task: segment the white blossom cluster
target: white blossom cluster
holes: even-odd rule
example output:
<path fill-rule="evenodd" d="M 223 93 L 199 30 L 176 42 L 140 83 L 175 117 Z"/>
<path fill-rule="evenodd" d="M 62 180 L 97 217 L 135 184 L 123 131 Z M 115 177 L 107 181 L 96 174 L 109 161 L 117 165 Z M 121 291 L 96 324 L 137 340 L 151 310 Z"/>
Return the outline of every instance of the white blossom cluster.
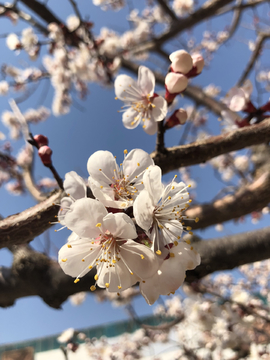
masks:
<path fill-rule="evenodd" d="M 13 139 L 18 139 L 21 135 L 21 124 L 13 112 L 9 111 L 4 111 L 2 114 L 2 122 L 5 126 L 9 128 L 10 132 L 10 137 Z M 50 115 L 50 111 L 46 107 L 42 106 L 37 109 L 28 109 L 23 115 L 27 123 L 31 123 L 36 124 L 45 121 Z"/>
<path fill-rule="evenodd" d="M 24 49 L 28 54 L 31 60 L 35 60 L 37 57 L 40 48 L 38 44 L 38 38 L 36 34 L 34 32 L 33 28 L 25 28 L 22 32 L 21 40 L 20 38 L 14 33 L 9 34 L 6 40 L 7 47 L 11 50 L 17 50 Z"/>
<path fill-rule="evenodd" d="M 65 192 L 69 195 L 61 200 L 61 206 L 58 216 L 59 222 L 72 231 L 67 244 L 62 247 L 59 252 L 59 263 L 66 274 L 76 278 L 74 283 L 96 266 L 95 285 L 90 286 L 93 292 L 97 287 L 106 288 L 108 292 L 120 293 L 138 282 L 140 283 L 140 291 L 148 303 L 152 304 L 158 299 L 159 295 L 168 295 L 178 289 L 185 279 L 185 270 L 194 269 L 200 262 L 200 257 L 189 243 L 180 240 L 183 230 L 191 232 L 191 227 L 182 224 L 186 218 L 182 213 L 190 204 L 188 188 L 183 182 L 176 183 L 176 175 L 170 184 L 163 186 L 161 179 L 161 169 L 154 164 L 150 156 L 142 150 L 136 149 L 130 152 L 124 151 L 125 157 L 123 163 L 117 164 L 114 156 L 109 151 L 98 151 L 88 158 L 87 168 L 90 175 L 88 183 L 95 199 L 86 197 L 87 189 L 84 180 L 74 172 L 67 173 L 64 183 Z M 132 220 L 125 212 L 132 207 L 137 228 Z"/>
<path fill-rule="evenodd" d="M 174 0 L 172 6 L 173 9 L 178 16 L 182 17 L 192 12 L 193 10 L 194 5 L 194 1 L 192 0 Z"/>
<path fill-rule="evenodd" d="M 125 5 L 125 0 L 93 0 L 93 4 L 97 6 L 100 6 L 102 10 L 107 10 L 112 9 L 116 11 L 117 11 L 124 7 Z"/>
<path fill-rule="evenodd" d="M 240 267 L 241 275 L 237 280 L 231 273 L 223 273 L 206 277 L 198 283 L 183 286 L 184 294 L 174 296 L 154 308 L 154 313 L 158 318 L 163 320 L 168 319 L 161 326 L 141 328 L 132 334 L 124 334 L 112 341 L 104 337 L 98 340 L 85 338 L 84 340 L 91 359 L 110 359 L 113 353 L 115 360 L 122 360 L 138 358 L 143 358 L 147 352 L 147 348 L 151 350 L 151 355 L 155 359 L 165 358 L 190 360 L 191 356 L 199 360 L 252 360 L 269 359 L 270 355 L 269 336 L 269 293 L 270 281 L 269 274 L 270 264 L 268 260 L 248 265 Z M 117 304 L 125 306 L 137 294 L 135 289 L 129 289 L 121 293 L 122 303 Z M 69 329 L 61 335 L 67 339 L 74 335 L 74 330 Z M 117 301 L 115 294 L 106 292 L 103 295 L 110 300 Z M 178 322 L 171 321 L 177 318 Z M 156 342 L 158 346 L 154 346 Z"/>

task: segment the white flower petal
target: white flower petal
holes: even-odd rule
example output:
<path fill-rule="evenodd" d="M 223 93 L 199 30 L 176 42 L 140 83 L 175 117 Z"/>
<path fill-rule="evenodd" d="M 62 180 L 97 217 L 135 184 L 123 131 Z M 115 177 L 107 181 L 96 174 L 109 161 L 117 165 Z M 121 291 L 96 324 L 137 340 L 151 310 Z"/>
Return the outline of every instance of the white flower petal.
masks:
<path fill-rule="evenodd" d="M 86 238 L 94 238 L 98 237 L 100 233 L 104 229 L 101 227 L 95 227 L 98 223 L 102 224 L 103 218 L 107 215 L 107 211 L 103 204 L 102 205 L 99 201 L 88 198 L 82 198 L 73 203 L 70 208 L 70 211 L 66 214 L 65 219 L 66 226 L 69 228 L 81 237 Z"/>
<path fill-rule="evenodd" d="M 162 173 L 160 167 L 159 167 L 155 165 L 150 167 L 149 167 L 144 174 L 143 178 L 143 182 L 146 190 L 147 190 L 154 205 L 156 205 L 160 199 L 162 195 L 164 187 L 161 180 Z"/>
<path fill-rule="evenodd" d="M 147 279 L 152 277 L 157 271 L 159 266 L 159 262 L 156 255 L 145 245 L 139 244 L 134 241 L 129 240 L 121 246 L 120 252 L 121 256 L 132 271 L 136 275 L 142 279 Z"/>
<path fill-rule="evenodd" d="M 70 236 L 69 236 L 67 241 L 70 242 L 72 242 L 79 239 L 79 237 L 76 233 L 72 232 Z"/>
<path fill-rule="evenodd" d="M 163 97 L 159 96 L 154 98 L 153 103 L 155 106 L 152 110 L 152 118 L 156 121 L 161 121 L 166 117 L 167 113 L 167 102 Z"/>
<path fill-rule="evenodd" d="M 71 195 L 73 199 L 77 200 L 81 198 L 86 197 L 86 186 L 84 181 L 76 172 L 72 171 L 65 175 L 65 179 L 63 185 L 66 193 Z"/>
<path fill-rule="evenodd" d="M 247 101 L 250 97 L 253 90 L 253 86 L 250 80 L 248 78 L 244 83 L 242 87 L 241 88 L 244 92 L 247 99 Z"/>
<path fill-rule="evenodd" d="M 114 206 L 116 202 L 114 199 L 114 192 L 113 188 L 108 185 L 99 185 L 101 184 L 93 179 L 94 178 L 89 177 L 88 182 L 92 192 L 96 199 L 97 199 L 102 202 L 103 205 L 107 207 L 116 207 Z"/>
<path fill-rule="evenodd" d="M 140 123 L 141 122 L 141 118 L 137 111 L 130 107 L 123 113 L 122 118 L 123 125 L 128 129 L 133 129 L 137 127 Z M 136 121 L 135 118 L 138 117 L 138 118 Z"/>
<path fill-rule="evenodd" d="M 62 247 L 59 252 L 58 259 L 60 265 L 64 272 L 68 275 L 75 277 L 81 277 L 90 271 L 89 266 L 94 263 L 100 251 L 101 247 L 100 243 L 95 244 L 91 244 L 91 239 L 77 239 L 79 240 L 72 241 Z M 91 247 L 94 250 L 90 251 Z"/>
<path fill-rule="evenodd" d="M 118 172 L 118 166 L 112 153 L 108 151 L 97 151 L 88 159 L 87 166 L 88 171 L 91 177 L 102 185 L 104 185 L 114 183 L 113 178 L 115 175 L 115 171 Z"/>
<path fill-rule="evenodd" d="M 70 197 L 65 197 L 61 199 L 61 204 L 60 209 L 58 213 L 58 219 L 62 225 L 65 225 L 65 216 L 70 209 L 70 207 L 73 203 L 73 202 Z"/>
<path fill-rule="evenodd" d="M 176 247 L 172 248 L 172 253 L 173 251 L 175 255 L 177 254 L 182 257 L 181 258 L 182 263 L 183 263 L 187 270 L 191 270 L 195 269 L 199 264 L 200 266 L 201 260 L 200 256 L 194 249 L 193 251 L 192 246 L 191 246 L 184 242 L 179 242 L 179 243 Z"/>
<path fill-rule="evenodd" d="M 148 167 L 152 165 L 154 165 L 154 163 L 152 159 L 148 153 L 143 150 L 139 149 L 134 149 L 128 153 L 123 162 L 123 171 L 126 177 L 127 176 L 128 176 L 128 180 L 132 182 L 136 181 L 135 177 L 139 175 Z"/>
<path fill-rule="evenodd" d="M 142 96 L 151 95 L 151 97 L 154 93 L 155 81 L 155 77 L 152 71 L 146 67 L 144 66 L 140 66 L 138 72 L 138 84 L 141 90 Z"/>
<path fill-rule="evenodd" d="M 146 280 L 145 283 L 141 282 L 140 285 L 140 289 L 147 302 L 151 305 L 158 299 L 159 295 L 167 295 L 171 293 L 176 291 L 182 284 L 185 278 L 185 274 L 186 270 L 190 270 L 195 268 L 196 266 L 200 264 L 200 258 L 198 254 L 193 250 L 191 250 L 191 247 L 185 243 L 180 243 L 169 251 L 174 254 L 174 257 L 170 257 L 169 259 L 164 261 L 161 266 L 157 273 L 151 278 Z"/>
<path fill-rule="evenodd" d="M 98 273 L 98 277 L 97 285 L 100 287 L 105 288 L 106 284 L 110 284 L 106 291 L 113 292 L 120 292 L 125 290 L 129 288 L 138 282 L 141 279 L 134 274 L 132 275 L 122 259 L 121 259 L 117 262 L 114 267 L 106 268 L 105 263 L 102 263 L 101 268 L 97 268 Z"/>
<path fill-rule="evenodd" d="M 123 213 L 110 213 L 104 217 L 103 222 L 104 227 L 116 238 L 125 239 L 134 239 L 138 236 L 133 222 L 129 216 Z"/>
<path fill-rule="evenodd" d="M 231 100 L 229 108 L 233 111 L 239 111 L 243 110 L 246 104 L 246 100 L 244 96 L 240 95 L 235 95 Z"/>
<path fill-rule="evenodd" d="M 143 126 L 144 131 L 149 135 L 154 135 L 157 131 L 157 122 L 151 117 L 150 119 L 146 119 Z"/>
<path fill-rule="evenodd" d="M 143 229 L 147 231 L 149 230 L 152 225 L 153 221 L 153 214 L 154 208 L 152 200 L 149 195 L 149 193 L 145 190 L 143 190 L 135 200 L 133 207 L 133 211 L 135 219 L 138 225 Z"/>
<path fill-rule="evenodd" d="M 133 101 L 135 99 L 139 99 L 141 98 L 140 93 L 140 89 L 139 91 L 138 86 L 135 80 L 129 76 L 122 74 L 118 76 L 117 76 L 115 80 L 114 87 L 115 85 L 115 91 L 116 97 L 125 102 L 129 101 Z M 136 91 L 132 91 L 132 94 L 129 94 L 129 93 L 133 87 L 134 88 L 138 90 Z"/>

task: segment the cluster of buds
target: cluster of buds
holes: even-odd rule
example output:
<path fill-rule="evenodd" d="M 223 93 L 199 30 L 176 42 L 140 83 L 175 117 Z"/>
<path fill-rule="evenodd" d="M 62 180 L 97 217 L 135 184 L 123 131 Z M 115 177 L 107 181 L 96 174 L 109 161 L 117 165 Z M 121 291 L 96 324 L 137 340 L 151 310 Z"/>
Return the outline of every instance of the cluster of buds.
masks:
<path fill-rule="evenodd" d="M 52 151 L 50 147 L 48 146 L 48 142 L 49 142 L 47 137 L 43 135 L 36 135 L 32 138 L 34 139 L 29 141 L 29 142 L 36 147 L 37 147 L 39 156 L 44 166 L 50 167 L 52 165 L 51 154 L 52 156 Z"/>
<path fill-rule="evenodd" d="M 234 126 L 241 127 L 248 126 L 253 123 L 258 123 L 260 122 L 269 116 L 268 112 L 270 111 L 270 101 L 260 107 L 255 106 L 250 99 L 253 89 L 252 84 L 250 80 L 246 80 L 242 87 L 234 87 L 230 89 L 223 101 L 231 111 L 235 112 L 233 114 L 228 111 L 222 111 L 222 115 L 227 124 L 233 124 Z M 235 113 L 240 111 L 246 113 L 245 117 L 242 117 Z"/>
<path fill-rule="evenodd" d="M 186 88 L 188 84 L 188 79 L 196 76 L 200 74 L 204 66 L 204 60 L 202 56 L 198 53 L 191 55 L 184 50 L 179 50 L 172 53 L 169 57 L 171 61 L 170 71 L 167 75 L 165 79 L 166 94 L 165 97 L 169 105 L 173 101 L 176 95 L 182 93 Z"/>

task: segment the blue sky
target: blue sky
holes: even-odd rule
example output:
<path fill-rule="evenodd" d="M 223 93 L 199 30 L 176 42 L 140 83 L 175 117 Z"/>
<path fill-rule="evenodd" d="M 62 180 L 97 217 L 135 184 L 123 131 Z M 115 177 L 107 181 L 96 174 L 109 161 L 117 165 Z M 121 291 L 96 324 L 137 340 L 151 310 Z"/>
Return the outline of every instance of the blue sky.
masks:
<path fill-rule="evenodd" d="M 141 148 L 151 153 L 155 146 L 155 136 L 149 136 L 139 127 L 133 131 L 123 128 L 121 116 L 117 111 L 121 106 L 120 102 L 115 100 L 113 88 L 105 88 L 91 83 L 89 95 L 86 101 L 76 100 L 84 108 L 83 112 L 74 106 L 69 114 L 58 118 L 51 116 L 47 121 L 31 129 L 34 134 L 41 133 L 48 136 L 53 153 L 53 162 L 59 173 L 63 178 L 65 173 L 74 170 L 82 176 L 87 177 L 86 163 L 90 155 L 97 150 L 109 150 L 121 161 L 124 149 Z M 60 332 L 69 327 L 80 328 L 91 326 L 127 318 L 127 314 L 122 309 L 114 308 L 109 304 L 98 304 L 92 295 L 88 295 L 86 301 L 79 307 L 73 307 L 68 300 L 64 305 L 62 310 L 51 309 L 38 298 L 34 297 L 18 300 L 13 307 L 6 309 L 0 309 L 0 344 L 49 335 Z M 251 31 L 241 27 L 231 43 L 222 47 L 209 67 L 204 70 L 202 75 L 195 79 L 193 83 L 205 86 L 211 83 L 222 87 L 224 93 L 235 84 L 241 73 L 242 69 L 250 55 L 247 45 L 243 42 L 244 38 L 252 35 Z M 98 33 L 100 28 L 105 25 L 121 32 L 128 28 L 128 23 L 124 20 L 127 14 L 127 9 L 116 12 L 104 12 L 97 7 L 93 6 L 91 1 L 77 0 L 82 14 L 89 15 L 89 20 L 95 22 L 94 32 Z M 208 164 L 206 167 L 194 166 L 191 173 L 198 184 L 196 191 L 198 202 L 208 202 L 213 198 L 223 185 L 214 178 L 211 168 Z M 16 197 L 8 194 L 3 187 L 0 191 L 0 214 L 6 216 L 16 213 L 34 205 L 35 201 L 29 196 Z M 212 228 L 197 233 L 205 239 L 260 228 L 269 224 L 269 216 L 265 216 L 256 226 L 252 224 L 248 216 L 243 224 L 236 225 L 232 222 L 228 222 L 223 233 L 218 233 Z M 51 86 L 44 100 L 44 92 L 47 86 L 44 80 L 31 97 L 19 105 L 22 111 L 42 105 L 50 107 L 53 95 Z M 24 53 L 16 55 L 7 50 L 4 39 L 0 39 L 2 62 L 11 63 L 19 67 L 28 66 L 39 66 L 40 62 L 32 63 Z M 65 230 L 56 233 L 51 229 L 49 233 L 52 244 L 52 256 L 57 258 L 57 251 L 65 242 L 69 232 Z M 51 1 L 47 3 L 53 6 L 55 13 L 60 13 L 62 19 L 73 13 L 66 0 Z M 193 35 L 199 39 L 204 28 L 221 30 L 229 23 L 230 15 L 219 22 L 209 22 L 205 25 L 198 28 Z M 182 130 L 174 129 L 166 134 L 166 146 L 176 145 L 180 139 Z M 135 308 L 139 315 L 149 314 L 153 310 L 145 302 L 143 298 L 135 300 Z M 0 33 L 18 31 L 28 26 L 21 24 L 15 28 L 6 20 L 1 18 Z M 35 163 L 35 176 L 37 180 L 44 176 L 50 176 L 49 171 L 41 165 L 37 159 Z M 0 265 L 9 266 L 11 257 L 7 250 L 0 250 Z M 215 134 L 220 130 L 220 124 L 215 117 L 211 116 L 208 125 Z M 31 244 L 37 249 L 43 251 L 44 235 L 43 234 Z M 0 102 L 1 110 L 9 110 L 8 97 L 1 97 Z M 15 155 L 24 143 L 22 140 L 12 144 Z M 186 98 L 180 100 L 179 105 L 189 104 Z M 137 0 L 136 4 L 141 8 L 145 2 L 141 0 Z M 0 131 L 7 133 L 6 128 L 0 123 Z M 163 179 L 167 181 L 173 176 L 169 174 Z M 252 18 L 248 15 L 245 19 L 249 23 Z M 181 44 L 174 41 L 174 49 Z M 17 94 L 11 94 L 16 100 Z"/>

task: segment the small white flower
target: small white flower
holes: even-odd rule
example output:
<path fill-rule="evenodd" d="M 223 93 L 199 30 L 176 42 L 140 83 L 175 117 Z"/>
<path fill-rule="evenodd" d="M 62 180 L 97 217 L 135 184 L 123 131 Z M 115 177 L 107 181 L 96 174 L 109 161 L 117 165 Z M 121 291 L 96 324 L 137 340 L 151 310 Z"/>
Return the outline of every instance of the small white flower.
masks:
<path fill-rule="evenodd" d="M 239 88 L 238 87 L 234 87 L 230 89 L 223 101 L 228 107 L 230 110 L 238 112 L 239 111 L 245 110 L 247 103 L 248 103 L 253 89 L 252 84 L 250 80 L 246 80 L 243 86 Z"/>
<path fill-rule="evenodd" d="M 143 130 L 150 135 L 156 134 L 157 128 L 157 122 L 163 120 L 167 113 L 167 103 L 164 98 L 155 94 L 154 92 L 155 84 L 155 77 L 151 70 L 141 65 L 138 72 L 138 80 L 137 82 L 129 76 L 125 75 L 119 75 L 115 81 L 115 92 L 117 97 L 125 103 L 125 109 L 122 118 L 124 126 L 129 129 L 134 129 L 143 121 Z"/>
<path fill-rule="evenodd" d="M 34 32 L 33 28 L 27 28 L 23 30 L 22 33 L 21 43 L 25 50 L 28 52 L 34 47 L 36 46 L 38 42 L 38 38 L 36 34 Z"/>
<path fill-rule="evenodd" d="M 3 96 L 1 95 L 6 95 L 9 89 L 9 85 L 7 81 L 0 81 L 0 95 Z"/>
<path fill-rule="evenodd" d="M 72 305 L 74 306 L 78 306 L 82 304 L 86 299 L 86 297 L 87 293 L 85 292 L 80 292 L 78 293 L 77 293 L 73 295 L 69 296 L 69 299 Z"/>
<path fill-rule="evenodd" d="M 15 50 L 20 48 L 21 44 L 18 37 L 15 33 L 10 33 L 12 34 L 9 34 L 6 40 L 6 43 L 9 49 L 11 50 Z"/>
<path fill-rule="evenodd" d="M 174 243 L 177 244 L 183 232 L 183 226 L 181 222 L 186 217 L 182 215 L 182 211 L 188 207 L 189 199 L 189 195 L 187 191 L 187 186 L 182 182 L 177 184 L 174 180 L 176 176 L 174 178 L 172 182 L 165 187 L 164 186 L 161 181 L 161 169 L 157 166 L 151 166 L 145 173 L 143 177 L 143 181 L 145 188 L 135 200 L 133 209 L 135 218 L 138 225 L 145 230 L 147 235 L 152 240 L 152 249 L 159 255 L 168 248 L 170 244 Z M 192 230 L 188 226 L 186 230 Z"/>
<path fill-rule="evenodd" d="M 144 280 L 154 275 L 158 267 L 158 261 L 156 256 L 147 246 L 137 243 L 131 239 L 137 238 L 137 234 L 133 221 L 124 213 L 109 214 L 106 209 L 99 201 L 87 198 L 82 198 L 73 203 L 70 207 L 70 211 L 66 212 L 65 221 L 66 225 L 73 231 L 73 239 L 61 248 L 59 252 L 59 263 L 66 274 L 76 278 L 75 283 L 95 266 L 98 272 L 95 276 L 96 284 L 100 287 L 105 288 L 110 292 L 118 292 L 126 289 L 134 285 L 137 281 Z M 90 290 L 94 291 L 97 286 L 93 285 Z"/>
<path fill-rule="evenodd" d="M 89 180 L 89 185 L 95 197 L 107 207 L 120 208 L 126 208 L 133 205 L 134 200 L 143 188 L 142 178 L 147 167 L 154 164 L 152 159 L 148 153 L 140 149 L 135 149 L 127 154 L 127 149 L 124 152 L 126 156 L 123 162 L 119 167 L 112 153 L 108 151 L 97 151 L 90 157 L 87 164 L 87 168 L 90 175 Z"/>
<path fill-rule="evenodd" d="M 74 335 L 75 330 L 73 328 L 69 328 L 64 331 L 63 332 L 57 339 L 58 342 L 61 343 L 66 343 L 72 339 Z"/>
<path fill-rule="evenodd" d="M 80 19 L 75 15 L 70 15 L 66 20 L 67 28 L 70 30 L 68 31 L 73 31 L 77 29 L 80 25 Z"/>
<path fill-rule="evenodd" d="M 182 17 L 183 16 L 187 14 L 193 10 L 194 5 L 194 1 L 192 0 L 174 0 L 172 5 L 173 9 L 177 15 Z"/>

